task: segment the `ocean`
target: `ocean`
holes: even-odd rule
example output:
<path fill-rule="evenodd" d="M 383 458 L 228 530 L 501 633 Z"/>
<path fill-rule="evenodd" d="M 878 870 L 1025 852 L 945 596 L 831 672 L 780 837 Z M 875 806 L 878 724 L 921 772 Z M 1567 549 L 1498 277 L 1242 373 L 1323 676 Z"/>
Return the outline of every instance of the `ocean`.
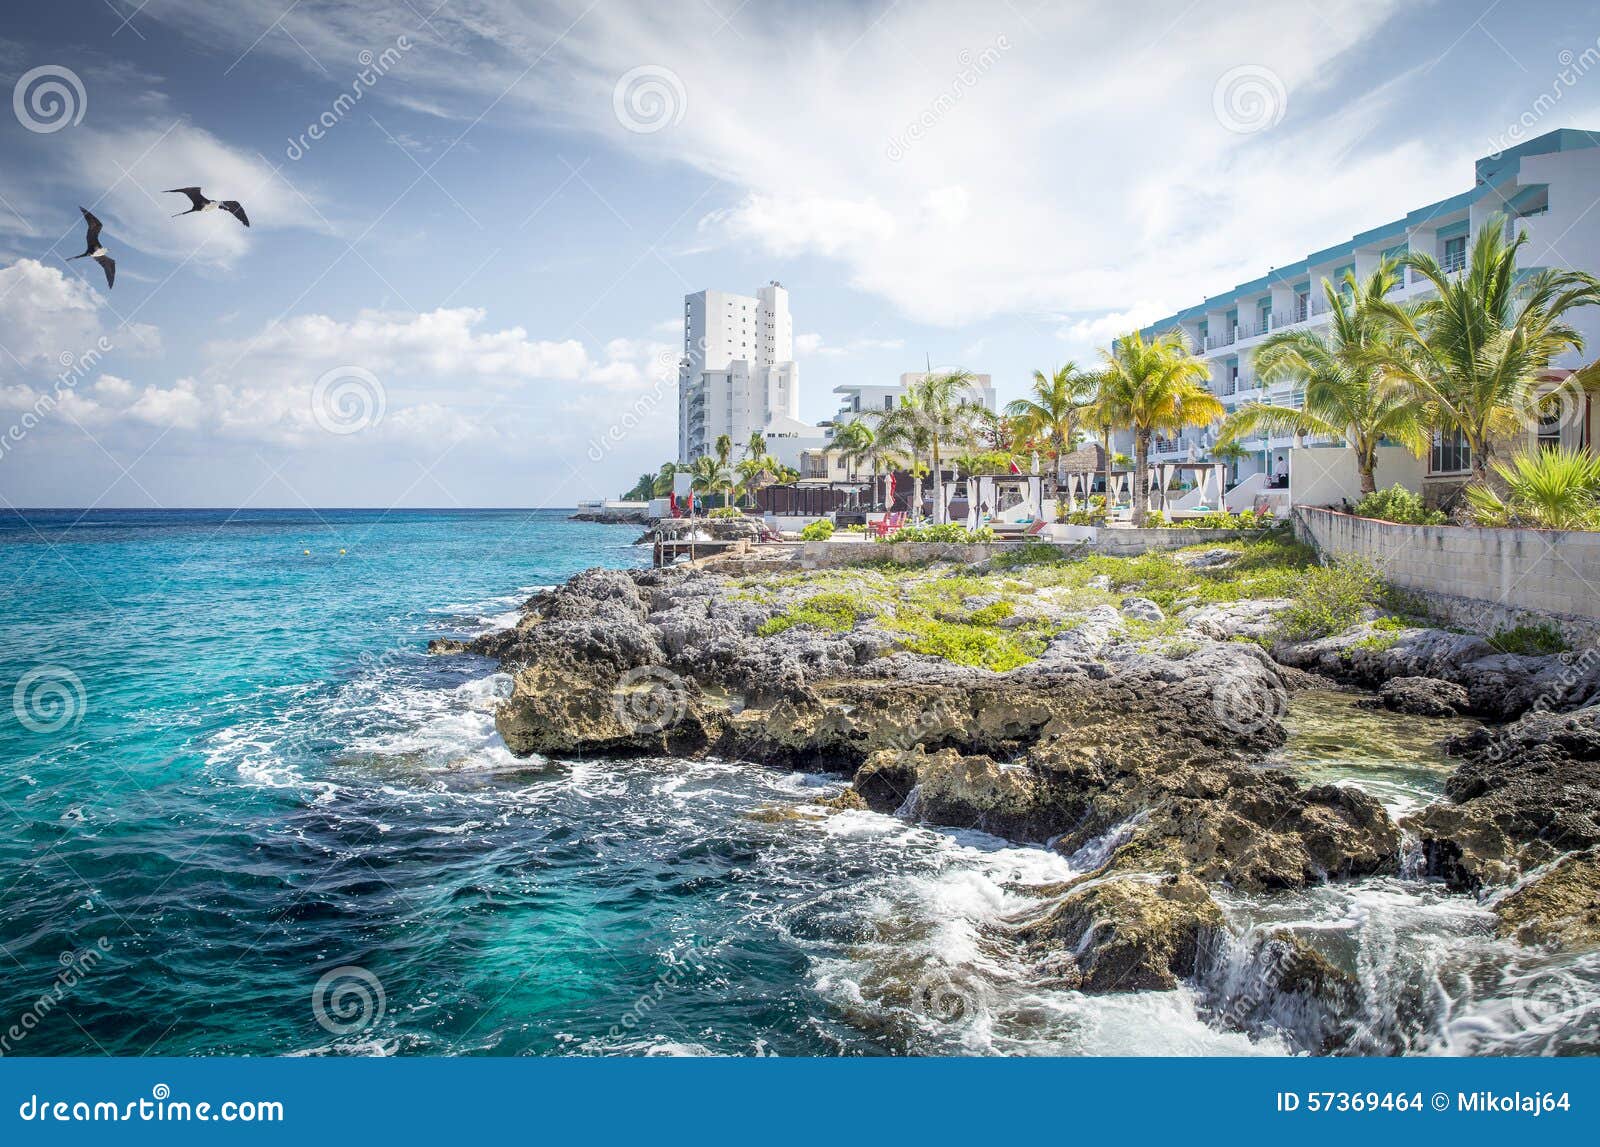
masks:
<path fill-rule="evenodd" d="M 645 566 L 635 527 L 574 523 L 559 511 L 98 511 L 15 511 L 0 520 L 4 629 L 0 633 L 0 905 L 0 1051 L 7 1055 L 1014 1054 L 1283 1054 L 1299 1050 L 1291 1016 L 1241 1029 L 1218 1004 L 1239 968 L 1174 992 L 1091 997 L 1056 987 L 1004 939 L 1003 919 L 1038 902 L 1029 889 L 1069 877 L 1094 861 L 865 812 L 825 815 L 810 802 L 844 788 L 845 779 L 711 760 L 572 761 L 513 758 L 495 733 L 491 714 L 510 683 L 482 658 L 427 656 L 430 637 L 463 637 L 511 623 L 527 594 L 589 566 Z M 1597 970 L 1592 960 L 1536 958 L 1495 940 L 1482 904 L 1398 877 L 1224 905 L 1240 935 L 1287 925 L 1335 934 L 1369 1003 L 1373 1039 L 1413 1052 L 1590 1050 Z M 1349 723 L 1380 719 L 1339 708 L 1289 750 L 1309 776 L 1370 785 L 1397 809 L 1429 799 L 1447 767 L 1426 748 L 1355 754 Z"/>

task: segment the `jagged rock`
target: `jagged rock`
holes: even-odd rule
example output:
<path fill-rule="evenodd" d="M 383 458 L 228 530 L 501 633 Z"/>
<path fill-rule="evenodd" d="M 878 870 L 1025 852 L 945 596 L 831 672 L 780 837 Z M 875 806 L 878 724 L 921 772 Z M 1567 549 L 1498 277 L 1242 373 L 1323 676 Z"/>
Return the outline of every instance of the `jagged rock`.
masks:
<path fill-rule="evenodd" d="M 1571 713 L 1534 712 L 1501 729 L 1481 729 L 1453 741 L 1452 748 L 1466 759 L 1446 780 L 1444 797 L 1405 822 L 1420 836 L 1429 874 L 1444 878 L 1452 887 L 1470 890 L 1511 881 L 1565 853 L 1600 845 L 1600 705 L 1591 705 Z"/>
<path fill-rule="evenodd" d="M 1503 897 L 1494 907 L 1499 934 L 1525 944 L 1547 945 L 1568 950 L 1585 950 L 1600 947 L 1600 848 L 1568 855 L 1520 887 Z"/>
<path fill-rule="evenodd" d="M 437 638 L 429 641 L 427 648 L 427 653 L 435 655 L 456 655 L 470 651 L 471 647 L 469 642 L 455 639 Z"/>
<path fill-rule="evenodd" d="M 1281 614 L 1293 604 L 1289 599 L 1259 599 L 1192 607 L 1183 611 L 1180 617 L 1188 627 L 1214 640 L 1225 641 L 1240 639 L 1263 641 L 1272 639 L 1279 629 Z"/>
<path fill-rule="evenodd" d="M 1355 978 L 1322 955 L 1303 938 L 1281 929 L 1247 939 L 1244 952 L 1235 954 L 1225 942 L 1203 956 L 1199 977 L 1206 986 L 1206 1004 L 1214 1020 L 1232 1028 L 1254 1033 L 1281 1031 L 1306 1050 L 1318 1054 L 1334 1054 L 1348 1046 L 1361 1011 L 1361 990 Z"/>
<path fill-rule="evenodd" d="M 1131 876 L 1086 879 L 1068 890 L 1041 917 L 1019 924 L 1015 930 L 1024 944 L 1050 952 L 1076 970 L 1075 985 L 1085 992 L 1172 990 L 1195 972 L 1200 953 L 1223 923 L 1222 913 L 1198 879 L 1181 874 L 1155 877 Z"/>
<path fill-rule="evenodd" d="M 1366 622 L 1333 636 L 1301 643 L 1279 642 L 1272 653 L 1282 663 L 1374 689 L 1399 677 L 1428 677 L 1463 686 L 1471 713 L 1492 720 L 1512 720 L 1533 707 L 1574 708 L 1600 697 L 1600 659 L 1561 655 L 1535 656 L 1501 653 L 1481 637 L 1428 628 L 1383 629 Z"/>
<path fill-rule="evenodd" d="M 1466 689 L 1455 683 L 1427 677 L 1400 677 L 1384 682 L 1379 691 L 1378 704 L 1392 711 L 1421 716 L 1448 718 L 1458 716 L 1471 707 Z"/>
<path fill-rule="evenodd" d="M 1158 623 L 1165 620 L 1165 614 L 1156 603 L 1147 598 L 1139 597 L 1129 597 L 1122 602 L 1121 612 L 1123 616 L 1136 620 L 1148 623 Z"/>
<path fill-rule="evenodd" d="M 1226 568 L 1235 564 L 1240 556 L 1239 551 L 1222 547 L 1218 547 L 1189 553 L 1181 553 L 1176 556 L 1178 561 L 1191 568 L 1208 570 Z"/>
<path fill-rule="evenodd" d="M 712 737 L 705 708 L 688 685 L 672 678 L 646 674 L 635 679 L 600 675 L 591 667 L 581 670 L 559 663 L 536 663 L 515 669 L 512 696 L 496 710 L 495 726 L 513 754 L 563 757 L 657 753 L 689 754 L 703 751 Z"/>

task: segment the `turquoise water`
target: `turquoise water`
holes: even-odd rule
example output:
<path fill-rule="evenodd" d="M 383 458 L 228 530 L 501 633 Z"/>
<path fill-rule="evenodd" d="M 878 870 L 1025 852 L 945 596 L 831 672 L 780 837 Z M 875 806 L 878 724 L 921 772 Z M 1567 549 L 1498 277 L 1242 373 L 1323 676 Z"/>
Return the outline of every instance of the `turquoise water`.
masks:
<path fill-rule="evenodd" d="M 635 528 L 573 523 L 557 512 L 90 512 L 13 513 L 0 521 L 0 817 L 0 1054 L 1282 1054 L 1299 1048 L 1288 1030 L 1234 1031 L 1217 1020 L 1216 994 L 1238 970 L 1171 992 L 1087 997 L 1059 986 L 1034 955 L 1016 948 L 1006 921 L 1041 908 L 1041 891 L 1077 872 L 1072 859 L 971 832 L 931 829 L 865 811 L 826 815 L 812 803 L 844 780 L 710 760 L 591 762 L 513 758 L 493 730 L 492 710 L 510 682 L 483 658 L 426 656 L 426 641 L 508 624 L 527 593 L 591 565 L 643 565 Z M 1322 937 L 1352 968 L 1370 1005 L 1373 1048 L 1459 1052 L 1591 1050 L 1598 961 L 1549 959 L 1496 942 L 1484 907 L 1415 881 L 1380 879 L 1268 898 L 1223 897 L 1235 929 L 1292 926 Z M 1427 799 L 1444 771 L 1416 746 L 1385 756 L 1386 732 L 1374 723 L 1359 759 L 1315 731 L 1349 719 L 1313 708 L 1283 767 L 1372 788 L 1401 807 Z"/>
<path fill-rule="evenodd" d="M 1059 859 L 978 836 L 969 841 L 868 814 L 789 820 L 744 815 L 839 790 L 841 780 L 709 762 L 570 763 L 514 760 L 492 730 L 492 706 L 509 684 L 482 658 L 426 656 L 426 641 L 508 623 L 527 592 L 589 566 L 647 563 L 635 528 L 573 523 L 557 512 L 97 512 L 32 512 L 0 522 L 6 624 L 0 654 L 0 810 L 11 822 L 0 844 L 0 939 L 7 960 L 0 1014 L 32 1018 L 5 1054 L 525 1053 L 690 1051 L 824 1053 L 960 1049 L 969 1032 L 886 1008 L 862 1014 L 851 957 L 864 944 L 908 953 L 942 944 L 929 901 L 946 882 L 992 909 L 998 882 L 1038 866 L 1044 879 L 1064 872 Z"/>

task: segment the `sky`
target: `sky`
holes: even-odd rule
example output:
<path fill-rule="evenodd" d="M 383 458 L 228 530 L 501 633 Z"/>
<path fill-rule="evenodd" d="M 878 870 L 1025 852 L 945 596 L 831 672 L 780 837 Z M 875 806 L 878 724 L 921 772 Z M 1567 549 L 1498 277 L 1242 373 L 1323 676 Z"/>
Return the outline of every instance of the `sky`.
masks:
<path fill-rule="evenodd" d="M 1092 361 L 1113 336 L 1470 186 L 1473 160 L 1549 129 L 1600 128 L 1600 16 L 1591 4 L 1397 0 L 1061 3 L 826 3 L 435 0 L 58 0 L 10 5 L 0 26 L 0 184 L 0 503 L 11 507 L 228 506 L 559 506 L 618 493 L 674 455 L 682 296 L 707 287 L 749 293 L 773 279 L 790 289 L 805 418 L 830 417 L 838 384 L 889 382 L 925 363 L 992 374 L 1002 402 L 1023 394 L 1034 370 Z M 113 289 L 83 251 L 82 205 L 99 216 L 118 275 Z M 185 185 L 245 204 L 251 227 L 217 211 L 175 219 Z"/>

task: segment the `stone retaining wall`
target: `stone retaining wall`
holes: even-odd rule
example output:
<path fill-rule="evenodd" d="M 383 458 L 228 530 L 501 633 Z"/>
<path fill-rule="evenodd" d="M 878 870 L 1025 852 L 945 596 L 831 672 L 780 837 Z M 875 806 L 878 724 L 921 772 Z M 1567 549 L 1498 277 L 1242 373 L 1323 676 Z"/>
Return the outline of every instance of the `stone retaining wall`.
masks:
<path fill-rule="evenodd" d="M 794 558 L 803 569 L 829 568 L 871 561 L 892 561 L 905 564 L 945 561 L 969 564 L 983 563 L 996 554 L 1039 542 L 1010 541 L 976 544 L 900 542 L 896 543 L 830 540 L 803 542 Z M 1098 553 L 1113 556 L 1136 556 L 1146 552 L 1241 539 L 1241 531 L 1189 528 L 1131 529 L 1109 528 L 1099 530 L 1095 540 L 1052 544 L 1067 557 Z"/>
<path fill-rule="evenodd" d="M 1422 597 L 1434 611 L 1469 628 L 1488 633 L 1517 624 L 1541 621 L 1554 622 L 1573 643 L 1594 642 L 1600 635 L 1600 533 L 1393 524 L 1310 507 L 1294 509 L 1295 532 L 1327 557 L 1354 557 L 1374 563 L 1389 583 Z"/>

